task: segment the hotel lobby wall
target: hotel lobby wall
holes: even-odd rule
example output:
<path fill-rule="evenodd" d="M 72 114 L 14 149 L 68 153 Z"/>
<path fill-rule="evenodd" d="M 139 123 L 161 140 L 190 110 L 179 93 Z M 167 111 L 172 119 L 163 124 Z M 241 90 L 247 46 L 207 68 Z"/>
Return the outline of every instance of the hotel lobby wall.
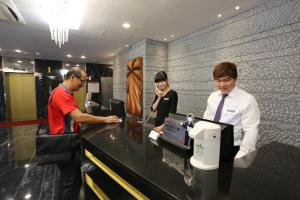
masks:
<path fill-rule="evenodd" d="M 113 59 L 113 67 L 114 65 L 113 72 L 113 98 L 122 100 L 126 101 L 126 76 L 127 64 L 128 60 L 131 60 L 137 57 L 144 57 L 145 53 L 145 40 L 144 40 L 140 42 L 131 47 L 124 50 L 117 56 L 116 55 Z"/>
<path fill-rule="evenodd" d="M 96 102 L 100 104 L 101 108 L 108 109 L 109 107 L 109 99 L 113 98 L 113 88 L 112 84 L 113 70 L 110 65 L 106 64 L 102 64 L 86 63 L 86 71 L 89 78 L 88 82 L 99 82 L 99 93 L 92 93 L 92 95 L 91 100 Z"/>
<path fill-rule="evenodd" d="M 37 119 L 44 119 L 48 117 L 47 113 L 47 109 L 48 99 L 52 90 L 63 80 L 62 69 L 69 69 L 73 67 L 78 65 L 78 63 L 74 62 L 64 62 L 60 61 L 50 60 L 35 59 L 33 64 L 29 64 L 33 66 L 28 68 L 30 73 L 34 73 L 35 85 L 33 91 L 35 88 L 36 106 Z M 112 80 L 113 70 L 110 65 L 104 64 L 83 63 L 79 63 L 79 64 L 79 67 L 87 71 L 91 78 L 91 81 L 98 81 L 101 87 L 101 81 L 106 82 L 101 89 L 100 87 L 100 91 L 105 91 L 105 97 L 97 97 L 94 100 L 104 105 L 108 107 L 109 98 L 112 98 Z M 8 113 L 7 104 L 8 106 L 7 95 L 5 100 L 5 93 L 6 95 L 5 87 L 6 83 L 5 83 L 3 67 L 10 67 L 17 58 L 10 57 L 0 57 L 0 122 L 8 120 L 7 117 L 7 111 Z M 84 111 L 84 104 L 86 93 L 86 86 L 79 91 L 74 94 L 80 109 Z M 18 58 L 24 62 L 28 63 L 34 61 L 26 58 Z M 22 67 L 27 69 L 28 66 L 23 63 L 19 68 L 22 69 Z M 100 102 L 97 100 L 100 98 Z"/>
<path fill-rule="evenodd" d="M 238 66 L 239 77 L 238 78 L 238 85 L 255 96 L 259 104 L 261 112 L 261 120 L 259 145 L 265 144 L 275 140 L 281 142 L 291 144 L 296 146 L 300 146 L 300 36 L 300 0 L 273 0 L 231 18 L 227 19 L 185 36 L 168 44 L 168 74 L 170 78 L 170 84 L 178 93 L 179 97 L 178 112 L 183 113 L 193 112 L 198 116 L 203 116 L 206 107 L 208 95 L 215 90 L 215 87 L 212 75 L 213 66 L 218 63 L 225 60 L 235 62 Z"/>
<path fill-rule="evenodd" d="M 43 119 L 48 117 L 47 113 L 47 109 L 48 99 L 52 90 L 60 83 L 62 82 L 63 78 L 60 71 L 61 70 L 63 69 L 61 61 L 48 60 L 44 60 L 36 59 L 35 62 L 35 74 L 36 92 L 37 112 L 37 116 L 39 119 Z"/>
<path fill-rule="evenodd" d="M 137 57 L 143 57 L 143 118 L 149 115 L 150 111 L 150 105 L 154 97 L 154 82 L 153 80 L 156 73 L 160 70 L 166 70 L 167 64 L 167 43 L 157 41 L 148 39 L 145 39 L 131 47 L 124 50 L 117 56 L 115 56 L 113 62 L 114 67 L 113 74 L 113 97 L 117 99 L 126 100 L 126 70 L 127 62 Z"/>
<path fill-rule="evenodd" d="M 300 146 L 300 47 L 300 0 L 271 0 L 263 4 L 233 17 L 224 20 L 168 43 L 164 43 L 146 39 L 130 48 L 123 51 L 114 58 L 114 97 L 126 100 L 126 67 L 127 61 L 141 55 L 145 59 L 144 66 L 145 71 L 144 78 L 144 116 L 148 114 L 154 91 L 152 81 L 156 72 L 166 66 L 171 87 L 177 91 L 179 96 L 178 113 L 193 113 L 197 116 L 203 116 L 209 95 L 215 88 L 212 74 L 213 66 L 219 62 L 228 60 L 234 62 L 238 65 L 238 85 L 255 96 L 259 104 L 261 112 L 261 123 L 259 129 L 259 146 L 274 141 L 278 141 L 296 146 Z M 149 50 L 154 46 L 153 51 Z"/>

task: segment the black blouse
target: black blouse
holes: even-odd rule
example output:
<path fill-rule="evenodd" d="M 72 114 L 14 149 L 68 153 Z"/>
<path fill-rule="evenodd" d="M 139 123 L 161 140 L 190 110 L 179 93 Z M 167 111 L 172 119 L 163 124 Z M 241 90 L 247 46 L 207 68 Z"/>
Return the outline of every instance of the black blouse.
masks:
<path fill-rule="evenodd" d="M 172 90 L 171 90 L 163 97 L 162 97 L 158 105 L 156 110 L 153 110 L 152 107 L 158 98 L 158 96 L 156 95 L 151 107 L 151 111 L 156 111 L 157 109 L 157 114 L 155 120 L 155 126 L 159 126 L 163 124 L 164 122 L 165 117 L 169 117 L 169 113 L 176 113 L 177 109 L 178 96 L 176 91 Z"/>

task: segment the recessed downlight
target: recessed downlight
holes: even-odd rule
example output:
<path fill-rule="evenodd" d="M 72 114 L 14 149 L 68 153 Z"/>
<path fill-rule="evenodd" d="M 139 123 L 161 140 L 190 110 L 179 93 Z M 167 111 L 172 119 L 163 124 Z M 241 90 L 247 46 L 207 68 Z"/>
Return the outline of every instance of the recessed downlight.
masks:
<path fill-rule="evenodd" d="M 75 65 L 78 67 L 81 65 L 77 64 Z"/>
<path fill-rule="evenodd" d="M 71 65 L 67 63 L 66 66 L 70 66 Z"/>
<path fill-rule="evenodd" d="M 219 14 L 217 15 L 219 19 L 220 18 L 222 17 L 222 14 Z"/>
<path fill-rule="evenodd" d="M 167 41 L 167 38 L 162 39 L 165 41 Z"/>
<path fill-rule="evenodd" d="M 16 61 L 19 63 L 23 63 L 24 62 L 20 60 Z"/>
<path fill-rule="evenodd" d="M 65 55 L 69 58 L 71 58 L 73 56 L 70 54 Z"/>
<path fill-rule="evenodd" d="M 40 55 L 40 53 L 38 52 L 36 52 L 36 55 Z"/>
<path fill-rule="evenodd" d="M 29 199 L 33 196 L 29 193 L 28 193 L 24 196 L 25 199 Z"/>
<path fill-rule="evenodd" d="M 85 59 L 87 57 L 83 55 L 82 54 L 81 59 Z"/>
<path fill-rule="evenodd" d="M 131 27 L 131 24 L 127 22 L 124 22 L 122 25 L 123 27 L 127 29 Z"/>
<path fill-rule="evenodd" d="M 238 10 L 240 9 L 240 6 L 236 6 L 235 9 Z"/>
<path fill-rule="evenodd" d="M 15 49 L 14 51 L 18 53 L 21 53 L 23 51 L 19 49 Z"/>
<path fill-rule="evenodd" d="M 176 36 L 172 35 L 171 34 L 171 38 L 174 38 Z"/>

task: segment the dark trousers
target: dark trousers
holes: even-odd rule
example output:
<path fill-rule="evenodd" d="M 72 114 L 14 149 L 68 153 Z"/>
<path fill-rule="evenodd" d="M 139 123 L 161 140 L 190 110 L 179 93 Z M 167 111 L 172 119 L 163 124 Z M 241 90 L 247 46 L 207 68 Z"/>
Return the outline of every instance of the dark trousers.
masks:
<path fill-rule="evenodd" d="M 81 175 L 81 166 L 79 162 L 69 162 L 65 163 L 57 163 L 57 166 L 60 172 L 59 183 L 57 200 L 77 200 L 79 197 L 79 195 L 81 187 L 82 180 Z"/>

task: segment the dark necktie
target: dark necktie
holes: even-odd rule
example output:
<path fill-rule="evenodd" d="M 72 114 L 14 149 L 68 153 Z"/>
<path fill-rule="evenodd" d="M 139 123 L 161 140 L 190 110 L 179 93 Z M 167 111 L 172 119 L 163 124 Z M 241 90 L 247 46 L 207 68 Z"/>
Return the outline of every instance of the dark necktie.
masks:
<path fill-rule="evenodd" d="M 228 94 L 224 94 L 223 96 L 222 94 L 222 98 L 219 104 L 215 115 L 214 120 L 215 121 L 219 122 L 221 115 L 222 110 L 224 105 L 225 98 L 227 95 Z"/>

